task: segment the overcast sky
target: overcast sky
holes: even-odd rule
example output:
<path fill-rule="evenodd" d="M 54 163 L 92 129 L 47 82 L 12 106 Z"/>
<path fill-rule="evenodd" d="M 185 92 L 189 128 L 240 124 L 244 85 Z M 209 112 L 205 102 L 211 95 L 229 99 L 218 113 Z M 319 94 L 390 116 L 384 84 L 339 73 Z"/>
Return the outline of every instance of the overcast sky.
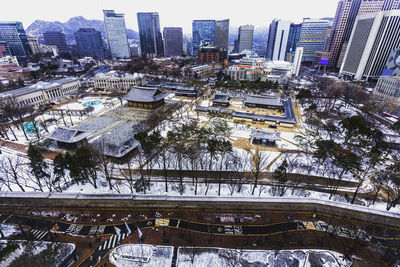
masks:
<path fill-rule="evenodd" d="M 83 16 L 87 19 L 103 19 L 102 9 L 112 9 L 125 14 L 125 18 L 127 27 L 138 31 L 136 12 L 159 12 L 161 27 L 174 26 L 182 26 L 185 33 L 191 33 L 191 23 L 193 19 L 230 19 L 230 25 L 237 26 L 248 24 L 252 24 L 256 27 L 267 26 L 275 18 L 290 20 L 294 22 L 301 22 L 303 17 L 317 18 L 334 16 L 338 0 L 200 0 L 86 0 L 13 0 L 5 1 L 1 4 L 0 20 L 11 20 L 22 21 L 26 29 L 35 19 L 64 22 L 75 16 Z"/>

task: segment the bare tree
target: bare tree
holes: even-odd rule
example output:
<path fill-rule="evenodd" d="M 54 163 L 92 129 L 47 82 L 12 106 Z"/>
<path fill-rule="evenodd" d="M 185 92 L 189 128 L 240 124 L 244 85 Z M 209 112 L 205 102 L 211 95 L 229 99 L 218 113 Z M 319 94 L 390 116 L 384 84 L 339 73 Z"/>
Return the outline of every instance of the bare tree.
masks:
<path fill-rule="evenodd" d="M 258 184 L 258 182 L 261 172 L 262 172 L 266 169 L 268 161 L 268 154 L 261 151 L 257 149 L 253 155 L 252 160 L 252 166 L 251 171 L 254 178 L 254 185 L 252 191 L 252 195 L 254 195 L 255 190 Z"/>
<path fill-rule="evenodd" d="M 23 163 L 21 158 L 17 156 L 9 155 L 5 155 L 2 161 L 0 161 L 0 171 L 2 174 L 2 180 L 8 188 L 12 191 L 11 188 L 11 184 L 16 184 L 21 190 L 21 191 L 25 192 L 25 190 L 20 181 L 22 178 L 23 180 L 23 175 L 22 171 L 24 167 L 25 163 Z"/>

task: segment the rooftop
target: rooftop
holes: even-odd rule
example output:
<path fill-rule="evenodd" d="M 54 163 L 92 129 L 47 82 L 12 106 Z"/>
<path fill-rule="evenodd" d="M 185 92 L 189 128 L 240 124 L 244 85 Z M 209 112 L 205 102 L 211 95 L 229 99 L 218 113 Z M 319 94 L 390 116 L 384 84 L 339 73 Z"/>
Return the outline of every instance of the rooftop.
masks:
<path fill-rule="evenodd" d="M 148 88 L 132 87 L 128 94 L 123 97 L 123 99 L 127 100 L 127 101 L 140 102 L 146 103 L 155 102 L 165 98 L 168 94 L 169 93 L 162 93 L 159 89 L 155 88 Z"/>
<path fill-rule="evenodd" d="M 49 139 L 50 139 L 61 142 L 68 143 L 75 143 L 82 140 L 86 138 L 93 133 L 89 131 L 83 131 L 76 129 L 63 127 L 59 127 L 50 135 Z"/>
<path fill-rule="evenodd" d="M 244 101 L 244 103 L 253 104 L 265 105 L 278 106 L 283 106 L 283 104 L 280 97 L 274 96 L 276 95 L 247 95 Z"/>
<path fill-rule="evenodd" d="M 252 129 L 251 135 L 249 135 L 253 138 L 262 139 L 264 139 L 262 138 L 270 140 L 279 141 L 280 139 L 280 132 L 276 131 L 264 130 L 256 129 Z"/>
<path fill-rule="evenodd" d="M 22 95 L 41 90 L 44 90 L 51 89 L 58 86 L 78 80 L 77 78 L 67 77 L 68 78 L 63 78 L 47 82 L 43 81 L 41 81 L 33 85 L 28 86 L 0 93 L 0 99 L 1 97 L 12 96 L 18 96 Z"/>

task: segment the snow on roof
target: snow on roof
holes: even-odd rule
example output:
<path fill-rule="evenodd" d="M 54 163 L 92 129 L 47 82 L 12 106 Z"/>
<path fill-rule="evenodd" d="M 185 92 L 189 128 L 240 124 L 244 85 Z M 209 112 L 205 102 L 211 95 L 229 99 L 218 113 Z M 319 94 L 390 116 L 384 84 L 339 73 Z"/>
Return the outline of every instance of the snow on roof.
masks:
<path fill-rule="evenodd" d="M 116 120 L 109 117 L 99 116 L 87 121 L 80 124 L 74 127 L 76 129 L 84 131 L 98 131 L 116 122 Z"/>
<path fill-rule="evenodd" d="M 264 130 L 256 129 L 252 129 L 251 135 L 249 135 L 253 138 L 262 139 L 266 139 L 270 140 L 279 141 L 280 139 L 280 132 L 276 131 Z"/>
<path fill-rule="evenodd" d="M 271 96 L 252 95 L 247 95 L 244 101 L 245 104 L 255 104 L 264 105 L 279 106 L 283 106 L 283 104 L 280 98 L 281 97 Z"/>
<path fill-rule="evenodd" d="M 229 102 L 230 99 L 228 95 L 226 94 L 215 94 L 214 98 L 210 101 L 217 102 Z"/>
<path fill-rule="evenodd" d="M 140 131 L 139 129 L 143 129 L 143 127 L 134 127 L 142 123 L 132 122 L 127 122 L 111 130 L 104 134 L 100 138 L 100 142 L 104 143 L 104 153 L 105 155 L 119 158 L 124 156 L 131 151 L 137 147 L 139 143 L 135 138 L 134 140 L 134 135 Z"/>
<path fill-rule="evenodd" d="M 128 101 L 139 102 L 147 103 L 154 102 L 156 102 L 164 98 L 169 94 L 165 93 L 162 93 L 159 89 L 155 88 L 148 88 L 132 87 L 131 89 L 126 96 L 122 98 Z"/>
<path fill-rule="evenodd" d="M 61 142 L 68 143 L 75 143 L 82 140 L 86 138 L 93 133 L 89 131 L 83 131 L 76 129 L 63 127 L 59 127 L 50 135 L 49 139 L 50 139 Z"/>

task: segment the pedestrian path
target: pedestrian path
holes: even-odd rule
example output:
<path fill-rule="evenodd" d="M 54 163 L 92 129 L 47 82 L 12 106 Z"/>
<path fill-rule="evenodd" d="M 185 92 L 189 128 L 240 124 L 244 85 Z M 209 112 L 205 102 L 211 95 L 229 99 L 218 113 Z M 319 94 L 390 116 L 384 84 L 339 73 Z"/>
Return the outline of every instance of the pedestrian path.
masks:
<path fill-rule="evenodd" d="M 38 240 L 42 240 L 47 236 L 48 232 L 43 230 L 32 229 L 31 232 L 34 238 L 34 239 Z"/>
<path fill-rule="evenodd" d="M 120 235 L 114 235 L 109 239 L 104 242 L 98 249 L 99 250 L 103 250 L 107 249 L 108 250 L 113 248 L 117 245 L 123 240 L 127 237 L 127 233 L 124 233 Z"/>

